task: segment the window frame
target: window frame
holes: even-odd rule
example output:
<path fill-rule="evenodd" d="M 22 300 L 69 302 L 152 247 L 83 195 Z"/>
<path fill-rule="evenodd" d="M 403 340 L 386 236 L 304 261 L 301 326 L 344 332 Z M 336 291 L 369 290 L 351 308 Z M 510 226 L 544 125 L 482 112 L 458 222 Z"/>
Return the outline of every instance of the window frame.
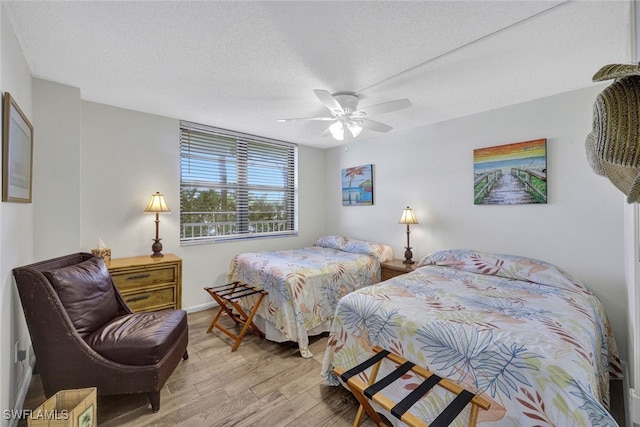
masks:
<path fill-rule="evenodd" d="M 182 120 L 180 124 L 180 246 L 266 238 L 298 236 L 298 148 L 297 144 L 195 123 Z M 233 190 L 235 194 L 235 221 L 231 228 L 239 231 L 218 235 L 196 236 L 185 237 L 186 233 L 183 223 L 183 189 L 206 188 L 210 189 Z M 207 143 L 213 143 L 210 154 L 218 150 L 228 149 L 231 143 L 236 153 L 230 156 L 236 163 L 235 183 L 229 184 L 194 178 L 187 180 L 183 169 L 185 163 L 191 160 L 191 154 L 187 155 L 188 148 L 184 147 L 191 143 L 187 134 L 191 131 L 206 135 Z M 250 227 L 251 204 L 248 195 L 253 192 L 275 192 L 284 191 L 284 202 L 287 214 L 285 230 L 261 232 L 251 232 Z M 269 147 L 273 148 L 274 157 L 283 156 L 283 162 L 276 165 L 285 169 L 284 185 L 275 185 L 250 183 L 248 171 L 256 157 L 261 154 L 271 154 Z M 222 222 L 218 221 L 210 224 L 229 224 L 230 221 Z M 285 153 L 277 153 L 283 149 Z M 199 177 L 204 178 L 205 172 Z M 219 145 L 215 145 L 217 138 Z"/>

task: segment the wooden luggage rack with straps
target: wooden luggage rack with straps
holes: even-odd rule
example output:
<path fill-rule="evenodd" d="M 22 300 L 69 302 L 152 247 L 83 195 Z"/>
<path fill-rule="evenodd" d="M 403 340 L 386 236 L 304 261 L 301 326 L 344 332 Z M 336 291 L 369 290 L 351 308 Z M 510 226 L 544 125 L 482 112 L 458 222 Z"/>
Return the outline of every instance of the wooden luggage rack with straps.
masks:
<path fill-rule="evenodd" d="M 204 288 L 214 299 L 219 304 L 219 308 L 212 322 L 206 332 L 210 333 L 214 327 L 220 330 L 234 340 L 234 344 L 231 351 L 235 351 L 249 328 L 260 337 L 264 339 L 264 335 L 254 323 L 253 319 L 263 298 L 269 293 L 265 290 L 250 286 L 236 281 L 228 284 L 215 287 L 206 287 Z M 236 335 L 227 329 L 218 322 L 222 314 L 227 313 L 235 323 L 243 326 L 240 333 Z M 255 294 L 259 294 L 255 303 L 248 314 L 238 303 L 241 299 Z"/>
<path fill-rule="evenodd" d="M 472 403 L 468 426 L 472 427 L 476 425 L 479 408 L 488 410 L 491 404 L 485 399 L 470 392 L 447 379 L 442 378 L 428 370 L 415 365 L 407 360 L 380 347 L 376 346 L 374 355 L 360 364 L 346 371 L 340 368 L 334 369 L 334 373 L 345 382 L 360 404 L 353 426 L 360 426 L 363 410 L 367 413 L 378 426 L 387 426 L 382 418 L 375 410 L 369 401 L 371 400 L 400 420 L 411 427 L 436 427 L 449 426 L 468 404 Z M 444 388 L 457 396 L 451 402 L 430 424 L 410 413 L 409 409 L 429 392 L 436 385 Z M 424 378 L 423 382 L 399 402 L 394 402 L 380 392 L 386 387 L 410 371 Z M 388 359 L 398 365 L 396 369 L 377 382 L 375 381 L 383 359 Z M 373 366 L 367 383 L 358 378 L 358 374 Z"/>

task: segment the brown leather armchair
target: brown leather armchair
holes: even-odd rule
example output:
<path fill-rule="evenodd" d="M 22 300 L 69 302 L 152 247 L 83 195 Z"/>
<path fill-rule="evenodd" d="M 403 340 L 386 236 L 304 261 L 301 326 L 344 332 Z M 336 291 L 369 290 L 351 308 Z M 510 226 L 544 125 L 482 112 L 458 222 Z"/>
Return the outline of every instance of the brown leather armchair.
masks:
<path fill-rule="evenodd" d="M 17 268 L 13 270 L 36 358 L 36 366 L 42 381 L 45 395 L 49 397 L 62 389 L 96 387 L 99 395 L 147 392 L 154 413 L 160 408 L 160 391 L 182 358 L 187 359 L 188 328 L 186 314 L 184 310 L 165 310 L 154 312 L 133 313 L 124 301 L 114 284 L 103 260 L 88 253 L 77 253 Z"/>

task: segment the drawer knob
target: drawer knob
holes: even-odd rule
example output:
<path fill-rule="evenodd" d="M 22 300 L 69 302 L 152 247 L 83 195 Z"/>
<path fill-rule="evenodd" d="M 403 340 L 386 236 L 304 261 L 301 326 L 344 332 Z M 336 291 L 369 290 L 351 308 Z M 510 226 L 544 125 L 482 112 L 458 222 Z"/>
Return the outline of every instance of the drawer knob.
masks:
<path fill-rule="evenodd" d="M 126 279 L 128 280 L 136 280 L 150 277 L 152 275 L 149 273 L 144 273 L 146 274 L 142 274 L 130 276 Z"/>
<path fill-rule="evenodd" d="M 140 301 L 143 300 L 150 298 L 150 294 L 145 294 L 147 295 L 141 295 L 133 297 L 126 299 L 127 303 Z"/>

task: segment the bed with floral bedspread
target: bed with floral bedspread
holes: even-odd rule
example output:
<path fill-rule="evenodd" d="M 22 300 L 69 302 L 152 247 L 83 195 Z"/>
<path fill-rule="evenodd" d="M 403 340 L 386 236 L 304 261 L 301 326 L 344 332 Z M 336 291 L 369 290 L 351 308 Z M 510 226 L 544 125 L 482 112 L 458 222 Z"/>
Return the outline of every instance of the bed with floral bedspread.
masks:
<path fill-rule="evenodd" d="M 415 271 L 354 292 L 344 297 L 338 304 L 323 362 L 322 375 L 330 385 L 341 383 L 332 373 L 334 367 L 349 369 L 371 356 L 371 346 L 378 345 L 488 398 L 493 403 L 489 411 L 480 411 L 478 425 L 491 426 L 617 426 L 609 411 L 609 380 L 622 378 L 615 340 L 601 303 L 585 286 L 554 265 L 525 257 L 491 254 L 467 250 L 446 250 L 426 256 Z M 443 393 L 420 401 L 411 411 L 429 423 L 445 405 L 447 397 Z M 385 390 L 386 394 L 398 399 L 416 386 L 417 379 L 406 379 L 404 383 Z M 456 420 L 457 425 L 466 425 L 469 407 Z"/>
<path fill-rule="evenodd" d="M 269 252 L 242 253 L 235 256 L 231 261 L 228 274 L 229 282 L 237 281 L 265 289 L 269 292 L 258 309 L 255 322 L 265 334 L 267 339 L 278 342 L 289 341 L 297 341 L 302 357 L 309 358 L 314 355 L 309 351 L 309 336 L 320 334 L 329 330 L 337 302 L 343 296 L 356 289 L 379 282 L 381 275 L 380 263 L 393 258 L 393 251 L 390 246 L 378 243 L 364 241 L 341 236 L 325 236 L 318 239 L 312 247 Z M 243 304 L 251 304 L 249 297 Z"/>

